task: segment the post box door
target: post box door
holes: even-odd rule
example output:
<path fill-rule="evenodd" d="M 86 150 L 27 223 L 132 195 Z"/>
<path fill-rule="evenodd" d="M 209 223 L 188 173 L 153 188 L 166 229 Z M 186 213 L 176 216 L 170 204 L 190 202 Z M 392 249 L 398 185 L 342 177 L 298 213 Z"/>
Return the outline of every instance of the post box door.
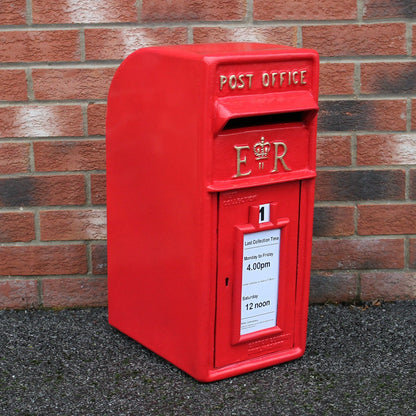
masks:
<path fill-rule="evenodd" d="M 219 193 L 218 226 L 218 247 L 216 320 L 214 361 L 217 368 L 250 359 L 273 352 L 287 350 L 293 347 L 295 311 L 295 296 L 297 269 L 298 232 L 301 180 L 284 183 L 255 187 Z"/>

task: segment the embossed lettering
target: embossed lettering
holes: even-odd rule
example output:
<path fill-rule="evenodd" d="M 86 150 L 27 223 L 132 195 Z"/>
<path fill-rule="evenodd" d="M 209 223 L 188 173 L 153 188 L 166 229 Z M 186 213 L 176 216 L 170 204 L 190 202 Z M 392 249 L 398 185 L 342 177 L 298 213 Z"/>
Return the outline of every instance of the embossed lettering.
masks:
<path fill-rule="evenodd" d="M 294 83 L 295 85 L 299 83 L 298 82 L 300 81 L 296 80 L 296 76 L 298 75 L 298 71 L 293 71 L 292 76 L 293 85 Z"/>
<path fill-rule="evenodd" d="M 229 78 L 229 85 L 232 90 L 234 90 L 236 87 L 237 83 L 237 79 L 235 75 L 231 75 Z"/>
<path fill-rule="evenodd" d="M 245 177 L 251 175 L 253 171 L 253 169 L 258 173 L 265 170 L 267 165 L 267 160 L 269 156 L 269 151 L 273 148 L 274 152 L 271 152 L 273 162 L 273 169 L 268 171 L 271 173 L 279 173 L 279 167 L 285 171 L 289 171 L 293 170 L 287 165 L 285 158 L 288 151 L 287 145 L 283 142 L 274 142 L 270 143 L 264 141 L 264 137 L 261 137 L 261 140 L 251 147 L 248 145 L 234 145 L 234 149 L 236 150 L 236 173 L 232 176 L 235 178 Z M 244 151 L 248 151 L 252 149 L 250 152 L 242 153 Z M 254 161 L 256 165 L 253 164 Z"/>
<path fill-rule="evenodd" d="M 281 87 L 284 81 L 284 78 L 286 74 L 286 72 L 280 72 L 280 87 Z"/>
<path fill-rule="evenodd" d="M 254 85 L 258 88 L 260 86 L 264 88 L 282 88 L 292 86 L 307 85 L 307 69 L 304 70 L 264 71 L 260 73 L 235 73 L 227 75 L 219 74 L 219 90 L 222 91 L 228 86 L 229 90 L 233 91 L 237 89 L 240 90 L 247 90 L 252 88 L 254 79 L 256 81 Z"/>
<path fill-rule="evenodd" d="M 281 142 L 272 142 L 275 147 L 275 148 L 274 169 L 270 172 L 273 173 L 278 172 L 278 162 L 280 161 L 285 171 L 291 171 L 291 170 L 286 164 L 283 158 L 286 156 L 287 152 L 287 147 L 285 143 Z M 280 145 L 283 149 L 283 153 L 279 155 L 279 149 Z"/>
<path fill-rule="evenodd" d="M 241 150 L 245 149 L 249 150 L 251 148 L 248 146 L 234 146 L 234 149 L 235 147 L 237 153 L 236 156 L 237 165 L 236 166 L 236 173 L 233 177 L 238 178 L 236 177 L 241 177 L 250 175 L 251 174 L 251 170 L 248 171 L 243 173 L 241 171 L 241 165 L 247 163 L 247 155 L 243 158 L 241 158 Z"/>
<path fill-rule="evenodd" d="M 302 85 L 306 85 L 307 82 L 304 79 L 305 75 L 307 71 L 305 70 L 301 71 L 300 70 L 301 77 L 300 82 Z"/>
<path fill-rule="evenodd" d="M 251 89 L 252 85 L 252 79 L 254 74 L 246 73 L 248 74 L 232 74 L 228 76 L 224 75 L 219 75 L 219 88 L 221 92 L 227 84 L 231 90 L 249 88 L 247 89 Z"/>
<path fill-rule="evenodd" d="M 252 78 L 254 74 L 245 74 L 245 76 L 249 79 L 248 84 L 248 88 L 251 89 L 252 83 Z"/>
<path fill-rule="evenodd" d="M 268 73 L 263 73 L 262 76 L 262 84 L 264 87 L 268 87 L 270 83 L 270 78 Z"/>
<path fill-rule="evenodd" d="M 227 81 L 227 77 L 223 75 L 220 75 L 220 90 L 222 90 Z"/>
<path fill-rule="evenodd" d="M 244 79 L 244 74 L 240 74 L 238 77 L 238 79 L 240 82 L 241 83 L 237 85 L 237 88 L 241 89 L 244 88 L 245 84 Z"/>

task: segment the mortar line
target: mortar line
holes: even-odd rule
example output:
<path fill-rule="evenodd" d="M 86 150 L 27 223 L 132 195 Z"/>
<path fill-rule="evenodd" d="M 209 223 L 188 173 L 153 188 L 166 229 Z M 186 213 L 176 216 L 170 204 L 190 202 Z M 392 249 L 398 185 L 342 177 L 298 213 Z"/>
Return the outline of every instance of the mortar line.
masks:
<path fill-rule="evenodd" d="M 410 164 L 402 164 L 404 165 L 397 164 L 392 165 L 366 165 L 348 166 L 318 167 L 317 170 L 322 172 L 327 171 L 347 171 L 345 172 L 352 171 L 375 171 L 398 170 L 402 170 L 410 168 L 414 168 L 414 165 Z"/>
<path fill-rule="evenodd" d="M 35 235 L 35 243 L 38 244 L 41 242 L 41 238 L 40 221 L 40 208 L 38 207 L 34 207 L 34 217 Z"/>
<path fill-rule="evenodd" d="M 412 55 L 412 26 L 411 22 L 406 22 L 406 47 L 408 56 L 411 57 Z M 415 31 L 416 33 L 416 30 Z"/>
<path fill-rule="evenodd" d="M 337 236 L 328 236 L 318 237 L 314 236 L 314 241 L 328 241 L 328 242 L 336 240 L 352 241 L 356 241 L 360 240 L 360 241 L 383 240 L 404 240 L 405 237 L 415 238 L 415 234 L 393 234 L 395 235 L 387 234 L 374 234 L 370 235 L 355 235 L 341 236 L 343 237 Z M 381 269 L 375 268 L 373 269 L 376 270 L 384 270 L 386 269 L 380 268 Z M 392 269 L 386 268 L 388 271 Z"/>
<path fill-rule="evenodd" d="M 83 102 L 81 105 L 82 115 L 83 127 L 83 131 L 84 135 L 83 137 L 87 138 L 88 136 L 88 113 L 87 109 L 88 109 L 89 102 Z"/>
<path fill-rule="evenodd" d="M 191 25 L 189 25 L 187 29 L 187 40 L 189 44 L 193 44 L 194 43 L 194 39 L 193 26 Z"/>
<path fill-rule="evenodd" d="M 406 236 L 404 240 L 404 266 L 403 270 L 407 272 L 410 270 L 410 237 L 408 236 Z"/>
<path fill-rule="evenodd" d="M 354 75 L 353 85 L 354 93 L 357 97 L 360 96 L 361 88 L 361 65 L 359 62 L 355 62 L 354 65 Z"/>
<path fill-rule="evenodd" d="M 26 67 L 25 70 L 27 86 L 27 93 L 28 101 L 22 101 L 23 103 L 27 103 L 32 101 L 35 99 L 34 94 L 33 83 L 32 72 L 32 68 L 30 67 Z"/>
<path fill-rule="evenodd" d="M 409 168 L 405 170 L 405 198 L 404 198 L 406 202 L 412 202 L 409 200 L 410 196 L 410 170 Z"/>
<path fill-rule="evenodd" d="M 408 133 L 410 133 L 412 129 L 412 102 L 411 98 L 407 98 L 406 115 L 406 129 Z"/>
<path fill-rule="evenodd" d="M 303 46 L 303 36 L 302 25 L 300 24 L 298 25 L 297 26 L 297 47 L 302 48 Z"/>
<path fill-rule="evenodd" d="M 104 59 L 102 60 L 68 61 L 44 62 L 46 61 L 20 62 L 4 62 L 0 63 L 0 69 L 13 69 L 36 68 L 54 69 L 62 67 L 65 68 L 100 68 L 102 67 L 106 68 L 117 67 L 121 64 L 122 59 Z M 408 62 L 412 63 L 416 63 L 416 57 L 404 55 L 367 55 L 363 56 L 358 55 L 354 56 L 320 56 L 320 63 L 387 63 L 391 62 L 396 63 L 404 63 Z M 300 27 L 298 31 L 302 31 Z M 188 28 L 192 29 L 194 26 Z"/>
<path fill-rule="evenodd" d="M 357 134 L 356 132 L 352 132 L 351 137 L 351 168 L 355 168 L 354 169 L 358 167 L 357 164 Z"/>
<path fill-rule="evenodd" d="M 3 179 L 7 179 L 30 178 L 37 178 L 53 176 L 57 177 L 58 176 L 81 176 L 85 174 L 102 174 L 106 172 L 102 170 L 89 170 L 91 171 L 84 170 L 80 171 L 74 170 L 69 171 L 45 171 L 41 172 L 37 171 L 32 173 L 23 172 L 25 173 L 5 174 L 0 176 Z"/>
<path fill-rule="evenodd" d="M 26 173 L 31 176 L 36 172 L 35 163 L 34 147 L 34 143 L 31 139 L 28 143 L 29 143 L 29 172 Z"/>
<path fill-rule="evenodd" d="M 253 0 L 247 0 L 246 15 L 246 22 L 251 26 L 253 26 L 254 19 L 253 12 L 254 14 L 253 4 Z"/>
<path fill-rule="evenodd" d="M 43 306 L 43 281 L 42 283 L 43 278 L 39 276 L 37 278 L 36 276 L 37 286 L 37 290 L 38 296 L 39 306 Z"/>
<path fill-rule="evenodd" d="M 80 56 L 80 61 L 83 62 L 87 61 L 86 60 L 85 40 L 85 28 L 81 27 L 79 31 L 80 52 L 81 58 Z"/>
<path fill-rule="evenodd" d="M 88 207 L 92 207 L 92 203 L 91 200 L 92 200 L 91 193 L 91 175 L 90 173 L 86 173 L 84 174 L 85 182 L 85 193 L 86 197 L 85 206 Z"/>
<path fill-rule="evenodd" d="M 137 22 L 141 22 L 142 18 L 142 0 L 136 0 L 136 8 L 137 18 Z"/>
<path fill-rule="evenodd" d="M 102 239 L 86 240 L 63 240 L 41 241 L 36 241 L 34 240 L 30 242 L 20 242 L 4 243 L 0 243 L 0 247 L 45 247 L 66 246 L 72 246 L 85 245 L 89 241 L 94 241 L 95 244 L 100 242 L 104 244 L 107 241 L 107 237 Z"/>
<path fill-rule="evenodd" d="M 412 24 L 413 20 L 400 18 L 371 19 L 362 20 L 356 19 L 322 20 L 264 20 L 254 20 L 247 23 L 246 19 L 236 20 L 210 21 L 198 21 L 192 22 L 187 20 L 168 22 L 170 21 L 158 22 L 109 22 L 87 23 L 89 22 L 75 23 L 33 24 L 33 23 L 14 25 L 3 25 L 1 31 L 14 31 L 18 30 L 29 31 L 75 30 L 84 29 L 93 29 L 142 28 L 160 28 L 187 27 L 191 22 L 194 26 L 203 27 L 226 27 L 245 26 L 249 23 L 257 27 L 266 26 L 276 26 L 283 27 L 300 25 L 309 26 L 329 26 L 352 25 L 363 25 L 398 24 Z M 31 11 L 26 8 L 27 18 L 32 19 Z M 30 5 L 31 0 L 27 0 Z"/>
<path fill-rule="evenodd" d="M 93 271 L 92 252 L 92 241 L 87 241 L 86 244 L 86 249 L 87 267 L 87 271 L 86 275 L 91 276 L 93 275 Z"/>
<path fill-rule="evenodd" d="M 353 217 L 354 223 L 354 236 L 358 237 L 358 205 L 356 202 L 354 205 L 354 213 Z"/>
<path fill-rule="evenodd" d="M 357 22 L 360 24 L 364 23 L 363 22 L 364 9 L 364 5 L 363 0 L 357 0 L 357 4 L 356 2 L 357 8 Z"/>
<path fill-rule="evenodd" d="M 28 26 L 30 26 L 33 24 L 32 7 L 32 0 L 26 0 L 26 21 Z"/>

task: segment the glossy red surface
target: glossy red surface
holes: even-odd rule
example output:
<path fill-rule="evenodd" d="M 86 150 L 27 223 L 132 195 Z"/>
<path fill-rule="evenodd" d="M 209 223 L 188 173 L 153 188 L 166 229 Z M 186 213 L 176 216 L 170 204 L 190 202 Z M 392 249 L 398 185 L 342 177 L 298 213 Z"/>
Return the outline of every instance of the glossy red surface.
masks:
<path fill-rule="evenodd" d="M 109 320 L 112 325 L 171 362 L 200 381 L 213 381 L 300 357 L 305 348 L 311 250 L 318 87 L 318 57 L 315 51 L 268 45 L 243 43 L 145 48 L 135 52 L 124 61 L 116 73 L 109 92 L 107 116 L 107 171 Z M 254 308 L 266 305 L 275 323 L 263 329 L 255 323 L 251 332 L 240 335 L 242 299 L 244 244 L 244 234 L 280 229 L 279 251 L 267 253 L 278 260 L 278 291 L 269 295 L 277 301 L 275 313 L 267 300 L 255 303 Z M 264 203 L 270 207 L 270 220 L 259 223 L 259 211 Z M 254 273 L 259 288 L 266 279 L 267 270 Z M 271 269 L 272 261 L 257 262 L 254 267 Z"/>

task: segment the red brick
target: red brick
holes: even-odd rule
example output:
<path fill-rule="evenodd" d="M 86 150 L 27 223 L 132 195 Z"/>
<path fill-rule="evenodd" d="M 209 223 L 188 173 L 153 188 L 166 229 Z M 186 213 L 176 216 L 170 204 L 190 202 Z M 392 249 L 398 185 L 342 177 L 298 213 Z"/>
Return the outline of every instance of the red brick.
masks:
<path fill-rule="evenodd" d="M 361 274 L 361 298 L 363 301 L 367 301 L 379 299 L 386 301 L 392 301 L 412 299 L 416 299 L 416 274 L 407 272 L 367 272 Z"/>
<path fill-rule="evenodd" d="M 344 201 L 377 200 L 399 200 L 404 199 L 405 195 L 406 181 L 405 172 L 402 170 L 356 170 L 340 171 L 333 170 L 318 172 L 316 186 L 316 201 Z"/>
<path fill-rule="evenodd" d="M 107 282 L 106 278 L 98 277 L 96 278 L 58 278 L 54 279 L 48 278 L 42 280 L 43 302 L 43 307 L 77 307 L 86 306 L 91 307 L 107 305 Z"/>
<path fill-rule="evenodd" d="M 406 25 L 403 23 L 385 23 L 383 24 L 359 25 L 338 25 L 316 26 L 304 26 L 302 30 L 303 36 L 303 46 L 309 48 L 313 48 L 319 51 L 321 56 L 358 56 L 391 55 L 406 55 Z"/>
<path fill-rule="evenodd" d="M 412 130 L 416 130 L 416 100 L 412 100 L 411 103 L 412 107 L 411 122 L 411 128 Z"/>
<path fill-rule="evenodd" d="M 4 212 L 0 214 L 0 242 L 27 242 L 35 239 L 35 235 L 34 214 L 31 212 Z"/>
<path fill-rule="evenodd" d="M 106 175 L 104 174 L 92 174 L 91 177 L 91 200 L 92 204 L 96 204 L 97 205 L 102 204 L 106 204 Z"/>
<path fill-rule="evenodd" d="M 0 25 L 22 25 L 26 23 L 26 0 L 0 0 Z"/>
<path fill-rule="evenodd" d="M 416 169 L 411 169 L 409 175 L 409 198 L 415 200 L 416 200 Z"/>
<path fill-rule="evenodd" d="M 363 15 L 364 19 L 374 19 L 397 18 L 416 18 L 416 6 L 413 0 L 365 0 L 364 4 Z"/>
<path fill-rule="evenodd" d="M 416 25 L 413 25 L 412 28 L 412 55 L 415 56 L 416 54 Z"/>
<path fill-rule="evenodd" d="M 359 269 L 396 269 L 404 267 L 404 243 L 403 239 L 326 239 L 313 241 L 312 268 L 316 270 L 336 270 Z"/>
<path fill-rule="evenodd" d="M 353 235 L 355 230 L 354 219 L 354 207 L 350 206 L 322 206 L 318 207 L 315 207 L 314 214 L 314 224 L 313 233 L 315 237 L 346 236 Z"/>
<path fill-rule="evenodd" d="M 86 200 L 85 189 L 85 180 L 83 175 L 60 175 L 58 176 L 31 176 L 0 179 L 0 206 L 13 207 L 17 207 L 51 205 L 80 205 L 84 204 Z"/>
<path fill-rule="evenodd" d="M 107 274 L 107 245 L 101 244 L 96 244 L 92 245 L 92 271 L 94 275 L 103 275 Z"/>
<path fill-rule="evenodd" d="M 35 99 L 42 100 L 99 99 L 106 99 L 107 97 L 110 84 L 115 72 L 115 68 L 78 68 L 64 69 L 60 68 L 58 69 L 33 69 L 32 74 Z"/>
<path fill-rule="evenodd" d="M 41 241 L 49 241 L 86 240 L 106 239 L 106 214 L 105 210 L 99 209 L 75 209 L 77 210 L 40 211 L 40 219 Z"/>
<path fill-rule="evenodd" d="M 409 241 L 409 267 L 413 269 L 416 269 L 416 238 L 410 238 Z"/>
<path fill-rule="evenodd" d="M 406 94 L 412 94 L 416 93 L 416 83 L 413 81 L 416 76 L 416 62 L 389 62 L 387 63 L 379 62 L 377 63 L 361 63 L 361 92 L 365 94 Z"/>
<path fill-rule="evenodd" d="M 355 19 L 357 15 L 356 4 L 356 0 L 344 0 L 341 2 L 337 0 L 324 0 L 312 2 L 304 2 L 296 0 L 254 0 L 253 7 L 253 16 L 255 20 L 332 20 Z"/>
<path fill-rule="evenodd" d="M 317 137 L 317 166 L 321 167 L 336 166 L 351 166 L 351 136 L 332 136 L 330 137 Z"/>
<path fill-rule="evenodd" d="M 310 303 L 343 302 L 349 303 L 354 301 L 357 295 L 358 281 L 356 273 L 330 273 L 312 273 L 310 284 Z"/>
<path fill-rule="evenodd" d="M 55 62 L 64 61 L 80 61 L 81 55 L 79 33 L 77 30 L 35 30 L 31 31 L 8 31 L 0 32 L 0 62 L 24 62 L 51 61 Z"/>
<path fill-rule="evenodd" d="M 28 99 L 27 88 L 26 74 L 24 70 L 0 70 L 0 100 L 9 101 L 24 101 Z"/>
<path fill-rule="evenodd" d="M 34 24 L 91 23 L 131 22 L 137 22 L 136 0 L 108 0 L 104 1 L 88 0 L 62 0 L 58 2 L 53 0 L 32 0 L 32 15 Z"/>
<path fill-rule="evenodd" d="M 358 205 L 358 233 L 361 235 L 386 235 L 409 234 L 416 234 L 416 205 L 403 204 L 399 205 Z"/>
<path fill-rule="evenodd" d="M 39 306 L 38 283 L 36 280 L 8 280 L 4 281 L 0 281 L 0 309 L 10 308 L 11 309 L 22 309 L 35 308 Z"/>
<path fill-rule="evenodd" d="M 219 21 L 242 20 L 246 17 L 246 0 L 195 0 L 190 2 L 185 0 L 168 1 L 168 3 L 151 0 L 142 0 L 142 21 L 146 22 L 151 21 L 165 22 L 168 21 Z"/>
<path fill-rule="evenodd" d="M 0 108 L 0 137 L 43 137 L 66 136 L 83 136 L 83 122 L 81 106 L 73 105 L 28 105 L 24 106 L 16 106 Z"/>
<path fill-rule="evenodd" d="M 416 25 L 413 25 L 412 28 L 412 54 L 413 56 L 416 55 Z"/>
<path fill-rule="evenodd" d="M 321 95 L 350 95 L 354 93 L 354 64 L 346 63 L 324 63 L 320 65 L 320 76 L 319 87 Z"/>
<path fill-rule="evenodd" d="M 194 43 L 236 42 L 250 42 L 273 43 L 277 43 L 290 46 L 296 46 L 297 38 L 297 29 L 294 27 L 236 27 L 229 28 L 221 27 L 195 27 L 193 30 L 193 37 Z"/>
<path fill-rule="evenodd" d="M 383 135 L 365 135 L 357 137 L 357 165 L 399 165 L 416 164 L 416 134 L 389 134 L 385 134 Z"/>
<path fill-rule="evenodd" d="M 5 174 L 24 173 L 29 171 L 29 159 L 30 143 L 0 143 L 0 174 Z"/>
<path fill-rule="evenodd" d="M 63 245 L 55 246 L 51 246 L 8 246 L 0 247 L 0 275 L 31 275 L 52 275 L 81 274 L 87 272 L 86 246 L 82 245 Z"/>
<path fill-rule="evenodd" d="M 94 135 L 98 135 L 105 136 L 106 111 L 106 107 L 107 108 L 106 104 L 89 104 L 87 109 L 88 127 L 88 135 L 92 136 Z"/>
<path fill-rule="evenodd" d="M 329 101 L 321 101 L 318 121 L 319 131 L 345 131 L 347 132 L 365 130 L 378 131 L 406 131 L 406 100 L 333 100 Z"/>
<path fill-rule="evenodd" d="M 87 60 L 106 60 L 123 59 L 136 50 L 143 47 L 187 43 L 187 29 L 183 27 L 174 27 L 152 28 L 97 28 L 85 29 L 85 52 Z"/>
<path fill-rule="evenodd" d="M 105 170 L 105 140 L 89 140 L 87 141 L 55 141 L 35 142 L 33 146 L 34 147 L 35 167 L 36 171 L 50 172 L 51 171 L 72 171 L 95 170 Z"/>

